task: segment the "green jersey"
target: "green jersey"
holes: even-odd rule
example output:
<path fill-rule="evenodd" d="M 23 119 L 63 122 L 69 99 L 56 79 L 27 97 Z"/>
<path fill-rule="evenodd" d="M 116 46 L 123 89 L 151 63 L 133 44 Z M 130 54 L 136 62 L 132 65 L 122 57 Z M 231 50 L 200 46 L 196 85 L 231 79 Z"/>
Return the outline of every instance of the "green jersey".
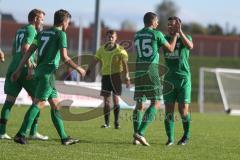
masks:
<path fill-rule="evenodd" d="M 159 61 L 159 51 L 160 47 L 164 45 L 167 41 L 162 33 L 162 32 L 149 28 L 143 28 L 142 30 L 138 31 L 135 35 L 134 41 L 137 53 L 136 64 L 136 77 L 143 75 L 141 74 L 145 74 L 148 72 L 152 73 L 152 70 L 153 70 L 157 71 L 153 73 L 153 74 L 157 72 L 158 75 L 158 71 L 159 65 L 158 67 Z M 154 68 L 156 68 L 157 69 L 152 69 Z"/>
<path fill-rule="evenodd" d="M 134 100 L 143 102 L 147 99 L 152 100 L 160 100 L 161 98 L 162 91 L 159 74 L 159 51 L 160 47 L 166 43 L 167 43 L 167 41 L 164 36 L 161 32 L 150 28 L 143 28 L 142 30 L 138 31 L 135 35 L 134 41 L 137 53 L 136 64 L 136 68 L 135 77 L 134 81 L 135 85 Z"/>
<path fill-rule="evenodd" d="M 67 48 L 67 37 L 65 32 L 55 27 L 52 27 L 52 28 L 45 30 L 41 31 L 37 36 L 33 43 L 38 47 L 38 51 L 37 66 L 35 71 L 36 75 L 40 75 L 44 74 L 53 73 L 58 68 L 60 60 L 60 49 L 65 48 Z"/>
<path fill-rule="evenodd" d="M 21 28 L 16 31 L 15 37 L 13 45 L 13 49 L 12 60 L 8 68 L 8 72 L 12 72 L 15 71 L 18 66 L 20 62 L 22 57 L 21 50 L 22 45 L 27 44 L 31 45 L 33 41 L 37 34 L 36 30 L 33 25 L 29 24 Z M 31 59 L 34 59 L 34 54 L 32 54 Z"/>
<path fill-rule="evenodd" d="M 180 38 L 178 38 L 176 44 L 175 48 L 173 53 L 170 53 L 165 50 L 164 51 L 164 56 L 166 65 L 168 68 L 169 69 L 166 75 L 165 74 L 165 78 L 190 78 L 191 74 L 190 75 L 189 58 L 189 49 L 185 46 Z M 187 38 L 191 41 L 192 41 L 192 37 L 188 35 L 187 34 Z M 164 37 L 169 41 L 171 40 L 171 37 L 169 36 Z"/>

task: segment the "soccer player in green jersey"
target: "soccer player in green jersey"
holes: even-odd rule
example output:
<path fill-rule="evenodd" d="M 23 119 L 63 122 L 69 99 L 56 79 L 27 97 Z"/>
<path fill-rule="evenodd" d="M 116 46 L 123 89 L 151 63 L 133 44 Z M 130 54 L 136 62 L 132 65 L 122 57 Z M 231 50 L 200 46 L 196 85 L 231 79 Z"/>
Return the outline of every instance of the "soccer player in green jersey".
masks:
<path fill-rule="evenodd" d="M 16 82 L 12 82 L 10 78 L 12 74 L 16 69 L 21 60 L 23 55 L 29 48 L 35 37 L 37 33 L 42 27 L 45 14 L 44 12 L 38 9 L 34 9 L 29 12 L 28 17 L 29 24 L 18 29 L 16 33 L 14 41 L 13 46 L 12 60 L 8 68 L 8 69 L 4 86 L 4 91 L 7 96 L 5 102 L 1 111 L 0 128 L 0 139 L 11 139 L 11 137 L 6 133 L 6 129 L 7 123 L 11 109 L 15 102 L 16 98 L 20 92 L 23 87 L 32 98 L 34 96 L 35 86 L 35 79 L 28 79 L 31 70 L 33 66 L 30 59 L 28 62 L 28 66 L 29 67 L 25 66 L 21 73 L 20 78 Z M 41 135 L 37 132 L 38 124 L 37 124 L 39 113 L 34 121 L 33 125 L 32 125 L 30 133 L 30 137 L 33 139 L 47 140 L 49 137 Z M 35 57 L 30 57 L 33 58 Z"/>
<path fill-rule="evenodd" d="M 134 139 L 133 144 L 137 144 L 141 143 L 142 145 L 149 146 L 149 145 L 144 136 L 145 135 L 145 131 L 151 122 L 154 120 L 157 110 L 160 106 L 160 101 L 162 93 L 160 80 L 159 73 L 159 49 L 162 47 L 171 52 L 174 50 L 176 42 L 177 36 L 178 35 L 174 35 L 172 40 L 170 43 L 165 39 L 163 33 L 155 29 L 158 27 L 158 18 L 156 14 L 151 12 L 147 12 L 144 16 L 143 20 L 145 27 L 136 33 L 134 40 L 135 45 L 137 54 L 136 62 L 135 81 L 135 88 L 134 99 L 136 102 L 136 106 L 133 112 Z M 143 103 L 147 99 L 151 101 L 150 107 L 148 107 L 143 116 Z"/>
<path fill-rule="evenodd" d="M 168 139 L 166 145 L 172 145 L 174 142 L 174 110 L 175 102 L 178 102 L 178 107 L 182 120 L 183 127 L 184 133 L 181 139 L 179 140 L 178 145 L 184 145 L 188 142 L 190 134 L 189 135 L 190 124 L 190 120 L 189 105 L 191 101 L 191 77 L 189 64 L 188 59 L 189 61 L 189 51 L 193 48 L 193 44 L 192 39 L 190 35 L 185 35 L 181 28 L 181 20 L 177 17 L 170 17 L 168 20 L 168 34 L 164 37 L 169 41 L 171 41 L 178 31 L 179 36 L 177 39 L 176 45 L 173 53 L 168 53 L 170 52 L 164 49 L 164 56 L 166 65 L 169 69 L 167 73 L 164 77 L 164 80 L 172 84 L 173 88 L 171 92 L 166 93 L 163 95 L 165 107 L 165 128 Z M 168 90 L 168 86 L 163 85 L 163 91 Z M 178 22 L 179 26 L 177 31 L 176 27 L 175 27 Z"/>
<path fill-rule="evenodd" d="M 5 61 L 4 54 L 4 53 L 1 49 L 0 47 L 0 61 L 3 62 Z"/>
<path fill-rule="evenodd" d="M 85 70 L 84 70 L 73 62 L 68 56 L 67 51 L 67 37 L 65 32 L 68 27 L 71 17 L 69 12 L 61 9 L 55 12 L 54 17 L 54 26 L 51 28 L 42 31 L 38 34 L 33 43 L 30 47 L 29 51 L 26 53 L 17 69 L 13 74 L 11 78 L 14 82 L 18 78 L 21 71 L 28 58 L 30 57 L 32 51 L 38 50 L 38 57 L 37 66 L 35 70 L 35 75 L 37 82 L 36 86 L 35 97 L 33 103 L 27 112 L 21 127 L 14 139 L 15 143 L 25 144 L 27 143 L 26 138 L 28 131 L 40 109 L 44 107 L 46 101 L 48 101 L 51 107 L 51 115 L 52 121 L 61 139 L 62 145 L 68 145 L 73 144 L 79 142 L 79 140 L 71 138 L 67 135 L 65 131 L 63 122 L 60 111 L 59 112 L 60 103 L 55 86 L 55 78 L 54 74 L 59 66 L 60 59 L 62 58 L 63 61 L 71 67 L 78 71 L 79 74 L 83 76 L 85 75 Z"/>
<path fill-rule="evenodd" d="M 116 42 L 117 40 L 117 32 L 113 30 L 108 30 L 106 34 L 106 38 L 107 42 L 104 45 L 99 48 L 92 63 L 89 68 L 87 72 L 88 74 L 91 70 L 89 69 L 94 67 L 97 63 L 101 63 L 102 65 L 101 69 L 102 75 L 101 87 L 101 91 L 100 95 L 104 97 L 104 114 L 105 124 L 100 127 L 104 128 L 108 128 L 110 127 L 109 122 L 110 114 L 111 94 L 113 100 L 114 108 L 113 106 L 114 112 L 114 118 L 115 116 L 114 125 L 115 129 L 120 129 L 119 120 L 120 107 L 119 102 L 119 96 L 121 95 L 122 89 L 121 73 L 123 72 L 125 73 L 125 77 L 126 87 L 128 88 L 130 84 L 130 79 L 128 71 L 128 67 L 127 63 L 128 59 L 128 55 L 125 49 Z"/>

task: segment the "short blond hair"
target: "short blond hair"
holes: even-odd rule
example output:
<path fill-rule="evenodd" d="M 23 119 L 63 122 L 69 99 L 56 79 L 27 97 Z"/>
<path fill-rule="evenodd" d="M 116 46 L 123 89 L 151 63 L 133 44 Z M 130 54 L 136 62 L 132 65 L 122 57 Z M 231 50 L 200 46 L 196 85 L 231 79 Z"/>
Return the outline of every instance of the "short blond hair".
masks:
<path fill-rule="evenodd" d="M 34 21 L 35 18 L 41 14 L 45 15 L 45 12 L 39 9 L 34 9 L 30 11 L 28 15 L 28 22 L 30 22 Z"/>

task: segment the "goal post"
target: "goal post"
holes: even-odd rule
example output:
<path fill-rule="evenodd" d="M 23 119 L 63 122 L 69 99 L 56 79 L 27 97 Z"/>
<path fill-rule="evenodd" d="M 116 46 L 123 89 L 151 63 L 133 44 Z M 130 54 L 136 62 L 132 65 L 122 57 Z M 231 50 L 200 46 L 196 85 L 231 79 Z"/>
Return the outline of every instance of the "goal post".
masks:
<path fill-rule="evenodd" d="M 198 99 L 199 109 L 200 113 L 209 112 L 218 112 L 220 111 L 228 113 L 232 115 L 240 115 L 240 69 L 236 69 L 216 68 L 209 68 L 201 67 L 199 73 L 199 94 Z"/>

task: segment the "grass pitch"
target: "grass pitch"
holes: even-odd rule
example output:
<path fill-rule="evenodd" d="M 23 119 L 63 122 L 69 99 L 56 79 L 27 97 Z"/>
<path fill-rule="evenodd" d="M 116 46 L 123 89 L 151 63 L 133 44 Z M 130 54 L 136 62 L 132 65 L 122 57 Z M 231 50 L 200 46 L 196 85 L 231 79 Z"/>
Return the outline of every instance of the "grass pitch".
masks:
<path fill-rule="evenodd" d="M 29 141 L 29 145 L 20 145 L 15 143 L 11 140 L 0 140 L 0 160 L 36 160 L 40 159 L 59 160 L 111 160 L 115 159 L 120 160 L 172 160 L 203 160 L 208 159 L 221 160 L 238 160 L 240 156 L 240 117 L 229 116 L 224 114 L 204 114 L 194 113 L 192 114 L 191 137 L 190 143 L 186 146 L 178 146 L 176 145 L 168 147 L 165 146 L 166 138 L 164 127 L 163 115 L 161 111 L 159 112 L 158 116 L 151 126 L 147 129 L 146 137 L 152 147 L 136 146 L 132 145 L 132 136 L 133 132 L 131 119 L 132 111 L 130 110 L 121 110 L 121 129 L 117 130 L 113 128 L 113 117 L 111 117 L 111 123 L 112 127 L 108 129 L 103 129 L 99 127 L 103 124 L 103 116 L 89 121 L 78 122 L 80 121 L 65 121 L 65 128 L 68 134 L 81 140 L 79 144 L 68 146 L 63 146 L 61 145 L 56 131 L 52 124 L 48 107 L 42 110 L 39 122 L 39 132 L 50 137 L 50 141 Z M 13 107 L 7 129 L 9 135 L 14 136 L 19 128 L 25 113 L 28 107 Z M 175 143 L 181 138 L 182 132 L 182 127 L 180 119 L 176 113 L 175 132 Z M 87 109 L 74 109 L 74 112 L 85 112 Z"/>

